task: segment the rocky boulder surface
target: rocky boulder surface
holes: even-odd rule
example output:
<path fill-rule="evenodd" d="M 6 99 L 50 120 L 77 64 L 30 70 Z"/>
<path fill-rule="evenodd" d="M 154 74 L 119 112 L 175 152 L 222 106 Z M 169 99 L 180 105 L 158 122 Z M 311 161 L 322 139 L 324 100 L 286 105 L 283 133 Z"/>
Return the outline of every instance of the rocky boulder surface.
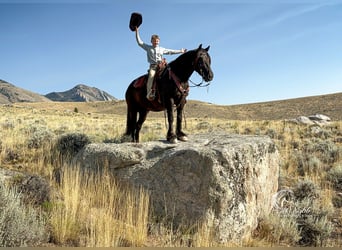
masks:
<path fill-rule="evenodd" d="M 275 145 L 269 137 L 233 135 L 224 133 L 209 133 L 189 136 L 189 141 L 176 144 L 170 144 L 165 141 L 158 141 L 135 144 L 131 143 L 113 144 L 109 143 L 95 144 L 87 144 L 72 160 L 84 169 L 94 170 L 109 169 L 118 179 L 137 187 L 142 187 L 149 191 L 151 199 L 151 207 L 154 215 L 162 219 L 171 218 L 176 224 L 202 222 L 213 226 L 217 240 L 222 242 L 249 237 L 252 231 L 256 228 L 258 218 L 270 212 L 272 196 L 278 190 L 279 160 L 279 155 Z"/>
<path fill-rule="evenodd" d="M 325 115 L 321 114 L 314 114 L 316 115 L 304 116 L 300 116 L 294 119 L 286 120 L 297 124 L 314 125 L 312 124 L 321 125 L 325 125 L 330 123 L 331 122 L 331 118 Z"/>

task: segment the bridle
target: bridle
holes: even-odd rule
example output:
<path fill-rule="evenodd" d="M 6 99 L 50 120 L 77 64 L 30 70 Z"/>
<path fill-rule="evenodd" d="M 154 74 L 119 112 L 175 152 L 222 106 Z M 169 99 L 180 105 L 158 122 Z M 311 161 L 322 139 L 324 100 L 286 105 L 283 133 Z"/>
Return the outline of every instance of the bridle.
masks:
<path fill-rule="evenodd" d="M 204 81 L 204 77 L 202 76 L 202 72 L 203 72 L 202 68 L 198 66 L 198 62 L 199 58 L 202 58 L 203 59 L 202 55 L 203 53 L 200 54 L 200 55 L 196 57 L 193 63 L 194 70 L 197 72 L 196 69 L 196 65 L 198 68 L 199 73 L 200 71 L 199 75 L 200 74 L 202 78 L 202 81 L 199 83 L 197 83 L 193 82 L 190 78 L 189 81 L 192 85 L 189 85 L 189 87 L 208 87 L 211 83 L 211 81 L 207 82 Z"/>
<path fill-rule="evenodd" d="M 197 83 L 193 82 L 190 78 L 189 81 L 192 85 L 189 85 L 189 87 L 208 87 L 211 83 L 211 81 L 207 82 L 205 82 L 203 78 L 202 76 L 202 81 L 199 83 Z"/>
<path fill-rule="evenodd" d="M 193 63 L 192 63 L 194 70 L 200 74 L 202 78 L 202 80 L 200 83 L 196 83 L 189 79 L 189 82 L 193 85 L 188 85 L 187 89 L 183 88 L 182 83 L 179 79 L 174 73 L 169 66 L 168 64 L 167 69 L 169 73 L 169 79 L 173 79 L 178 89 L 181 93 L 183 96 L 187 96 L 189 92 L 189 88 L 192 87 L 208 87 L 211 83 L 211 81 L 207 82 L 205 82 L 203 75 L 203 71 L 202 67 L 198 66 L 199 62 L 198 62 L 201 57 L 203 61 L 203 56 L 201 55 L 207 56 L 207 54 L 205 53 L 200 53 L 195 59 Z M 196 70 L 196 68 L 197 66 L 198 70 Z"/>

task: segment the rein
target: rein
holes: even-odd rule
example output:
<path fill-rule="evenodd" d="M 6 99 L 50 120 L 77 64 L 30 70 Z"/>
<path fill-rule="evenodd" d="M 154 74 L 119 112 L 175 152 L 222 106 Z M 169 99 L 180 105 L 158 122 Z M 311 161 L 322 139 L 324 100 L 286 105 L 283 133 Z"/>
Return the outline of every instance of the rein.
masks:
<path fill-rule="evenodd" d="M 193 82 L 190 78 L 189 80 L 192 85 L 188 86 L 191 87 L 207 87 L 212 83 L 210 82 L 209 82 L 205 84 L 202 84 L 206 82 L 204 80 L 202 76 L 202 81 L 199 83 L 197 83 Z"/>
<path fill-rule="evenodd" d="M 202 76 L 202 81 L 199 83 L 197 83 L 193 82 L 190 78 L 189 80 L 192 85 L 188 86 L 191 87 L 207 87 L 212 83 L 210 82 L 209 82 L 205 84 L 202 83 L 205 83 L 204 79 Z M 193 63 L 194 71 L 195 69 L 195 65 L 197 65 L 199 58 L 200 57 L 196 57 L 194 62 Z M 201 74 L 202 73 L 202 69 L 200 69 Z"/>
<path fill-rule="evenodd" d="M 183 95 L 187 96 L 189 92 L 189 85 L 187 89 L 183 88 L 181 81 L 179 79 L 174 73 L 171 69 L 170 67 L 167 68 L 169 72 L 169 79 L 171 79 L 172 78 L 176 85 L 179 90 L 182 94 Z"/>

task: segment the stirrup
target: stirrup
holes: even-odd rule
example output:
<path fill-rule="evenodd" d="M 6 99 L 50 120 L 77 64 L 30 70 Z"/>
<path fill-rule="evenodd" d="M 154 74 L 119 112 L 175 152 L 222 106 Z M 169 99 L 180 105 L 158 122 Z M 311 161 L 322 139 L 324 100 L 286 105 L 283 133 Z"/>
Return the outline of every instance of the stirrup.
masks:
<path fill-rule="evenodd" d="M 151 90 L 147 96 L 147 98 L 149 101 L 153 101 L 154 100 L 156 96 L 155 95 L 155 90 Z"/>

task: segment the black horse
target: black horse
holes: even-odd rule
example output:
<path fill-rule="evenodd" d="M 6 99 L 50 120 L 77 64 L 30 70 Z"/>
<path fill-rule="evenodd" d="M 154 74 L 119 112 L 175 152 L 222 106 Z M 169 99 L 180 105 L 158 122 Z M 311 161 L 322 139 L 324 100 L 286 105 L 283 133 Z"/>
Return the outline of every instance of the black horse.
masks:
<path fill-rule="evenodd" d="M 160 111 L 167 110 L 168 124 L 167 140 L 172 143 L 176 143 L 178 139 L 182 141 L 187 141 L 187 136 L 182 130 L 182 113 L 189 90 L 188 80 L 194 71 L 201 75 L 204 81 L 208 82 L 213 79 L 213 73 L 211 69 L 211 59 L 208 53 L 210 46 L 203 49 L 201 44 L 197 49 L 191 50 L 181 55 L 173 61 L 169 63 L 160 76 L 156 76 L 156 83 L 157 95 L 155 101 L 148 101 L 146 97 L 146 82 L 148 75 L 144 75 L 134 80 L 129 86 L 126 92 L 125 97 L 127 105 L 127 116 L 126 135 L 131 136 L 132 142 L 139 142 L 139 133 L 149 111 Z M 175 106 L 177 110 L 177 117 L 176 132 L 175 134 L 173 123 L 173 107 Z M 139 120 L 136 119 L 139 112 Z"/>

